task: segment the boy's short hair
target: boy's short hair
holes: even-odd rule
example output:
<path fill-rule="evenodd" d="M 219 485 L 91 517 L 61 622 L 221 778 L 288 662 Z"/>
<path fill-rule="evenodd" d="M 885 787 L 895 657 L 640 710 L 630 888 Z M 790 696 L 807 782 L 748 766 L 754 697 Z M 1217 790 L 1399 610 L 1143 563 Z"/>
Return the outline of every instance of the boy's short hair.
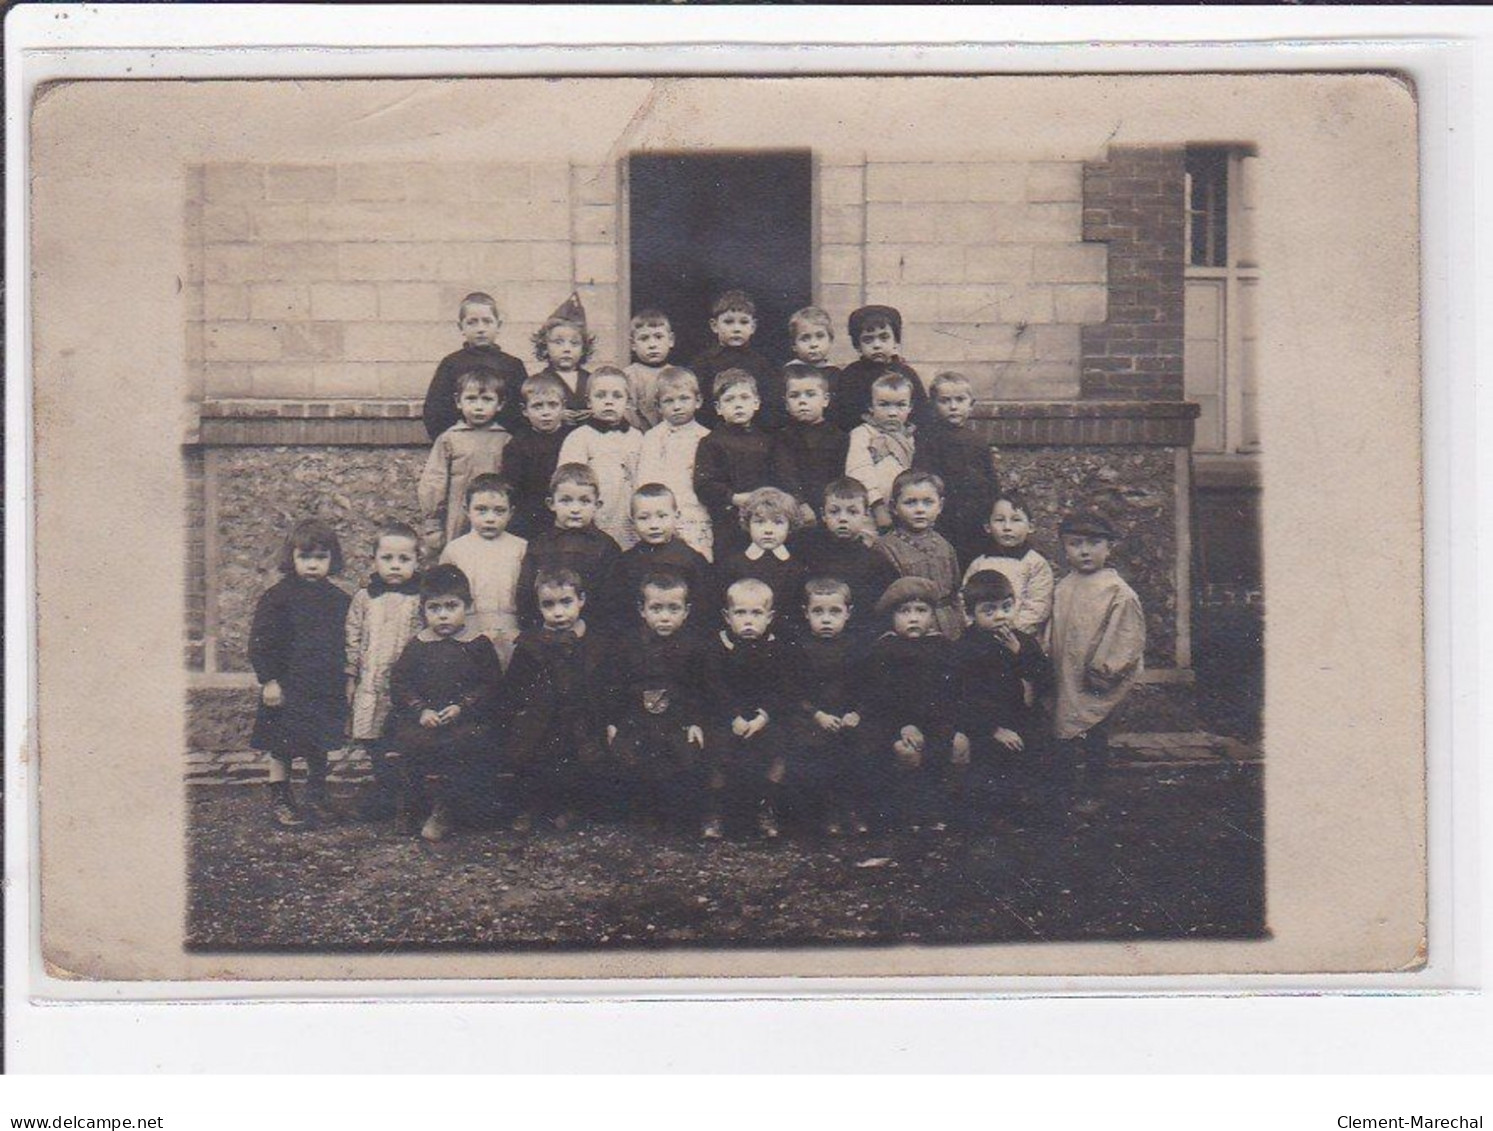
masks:
<path fill-rule="evenodd" d="M 732 368 L 723 371 L 715 377 L 712 386 L 713 399 L 719 400 L 728 390 L 741 386 L 749 386 L 754 394 L 760 399 L 760 392 L 756 378 L 751 373 L 739 368 Z"/>
<path fill-rule="evenodd" d="M 699 397 L 700 391 L 698 377 L 692 370 L 682 366 L 666 365 L 659 370 L 655 386 L 656 393 L 661 396 L 664 390 L 687 389 Z"/>
<path fill-rule="evenodd" d="M 461 599 L 464 605 L 470 606 L 474 603 L 469 579 L 465 573 L 454 564 L 442 563 L 433 567 L 421 576 L 419 587 L 419 597 L 422 605 L 433 599 L 455 596 Z"/>
<path fill-rule="evenodd" d="M 1062 520 L 1059 527 L 1059 536 L 1076 535 L 1100 538 L 1111 542 L 1118 541 L 1118 535 L 1114 527 L 1107 517 L 1094 510 L 1081 510 L 1068 513 Z"/>
<path fill-rule="evenodd" d="M 792 495 L 778 488 L 764 487 L 753 490 L 739 509 L 739 518 L 743 529 L 748 529 L 751 519 L 764 515 L 787 520 L 790 534 L 800 526 L 798 502 Z"/>
<path fill-rule="evenodd" d="M 375 534 L 374 543 L 375 549 L 384 538 L 403 538 L 419 544 L 419 535 L 411 525 L 399 520 L 386 520 L 378 526 Z"/>
<path fill-rule="evenodd" d="M 827 312 L 818 306 L 807 306 L 794 312 L 789 319 L 790 334 L 794 336 L 801 332 L 802 328 L 809 326 L 820 326 L 826 329 L 832 341 L 835 336 L 831 318 Z"/>
<path fill-rule="evenodd" d="M 943 478 L 934 472 L 923 469 L 908 469 L 898 474 L 893 482 L 890 493 L 891 500 L 894 505 L 902 493 L 910 487 L 923 485 L 932 486 L 941 500 L 945 497 L 946 487 Z"/>
<path fill-rule="evenodd" d="M 511 505 L 513 498 L 513 489 L 509 481 L 500 474 L 488 472 L 477 475 L 467 484 L 464 493 L 464 504 L 470 506 L 473 499 L 478 493 L 489 493 L 502 494 Z"/>
<path fill-rule="evenodd" d="M 649 587 L 662 591 L 681 589 L 685 591 L 687 603 L 691 596 L 689 580 L 683 574 L 674 570 L 660 569 L 649 571 L 643 576 L 638 585 L 637 595 L 641 601 L 644 593 Z"/>
<path fill-rule="evenodd" d="M 804 586 L 805 606 L 812 597 L 823 597 L 838 596 L 842 597 L 848 608 L 852 602 L 852 595 L 848 583 L 841 579 L 829 577 L 814 577 L 806 581 Z"/>
<path fill-rule="evenodd" d="M 588 393 L 595 387 L 599 380 L 606 379 L 613 379 L 621 382 L 625 389 L 629 389 L 628 377 L 622 369 L 612 365 L 601 365 L 591 372 L 587 385 Z"/>
<path fill-rule="evenodd" d="M 586 597 L 585 584 L 580 574 L 574 570 L 566 567 L 540 568 L 534 582 L 534 591 L 536 596 L 544 588 L 557 589 L 570 588 L 580 597 Z"/>
<path fill-rule="evenodd" d="M 472 292 L 464 296 L 459 305 L 458 312 L 458 325 L 465 318 L 466 310 L 469 306 L 484 306 L 491 309 L 495 320 L 501 325 L 501 316 L 495 299 L 489 294 L 482 292 Z"/>
<path fill-rule="evenodd" d="M 863 333 L 887 327 L 891 329 L 895 340 L 900 344 L 902 337 L 902 316 L 896 308 L 883 305 L 868 305 L 857 309 L 850 314 L 848 321 L 848 329 L 851 340 L 858 343 Z"/>
<path fill-rule="evenodd" d="M 895 391 L 908 391 L 911 395 L 911 378 L 899 370 L 889 369 L 876 377 L 871 383 L 870 389 L 873 397 L 876 390 Z"/>
<path fill-rule="evenodd" d="M 524 380 L 520 388 L 522 398 L 526 407 L 536 394 L 543 392 L 551 392 L 557 394 L 563 403 L 568 390 L 562 381 L 557 377 L 548 373 L 541 373 L 528 377 Z"/>
<path fill-rule="evenodd" d="M 456 377 L 453 385 L 455 398 L 459 399 L 469 386 L 476 385 L 481 392 L 491 389 L 497 392 L 500 403 L 504 400 L 505 384 L 503 376 L 491 368 L 476 366 L 462 371 Z"/>
<path fill-rule="evenodd" d="M 550 480 L 549 491 L 551 495 L 563 485 L 590 487 L 599 496 L 600 492 L 599 481 L 593 469 L 587 464 L 572 462 L 559 465 Z"/>
<path fill-rule="evenodd" d="M 787 363 L 782 370 L 785 392 L 789 382 L 796 380 L 816 380 L 828 395 L 831 391 L 828 376 L 818 368 L 805 362 L 795 360 Z"/>
<path fill-rule="evenodd" d="M 948 386 L 954 386 L 972 390 L 972 383 L 969 377 L 961 373 L 953 371 L 946 371 L 937 374 L 932 380 L 930 387 L 930 395 L 936 395 L 941 387 Z"/>
<path fill-rule="evenodd" d="M 656 308 L 647 308 L 634 314 L 630 320 L 629 333 L 651 327 L 661 327 L 672 330 L 672 324 L 667 314 Z"/>
<path fill-rule="evenodd" d="M 738 289 L 732 289 L 724 292 L 714 299 L 711 306 L 711 317 L 715 318 L 727 312 L 741 312 L 755 318 L 757 313 L 756 306 L 752 299 L 745 291 Z"/>
<path fill-rule="evenodd" d="M 331 556 L 329 574 L 339 573 L 343 567 L 343 555 L 338 537 L 331 525 L 321 519 L 309 518 L 296 522 L 284 540 L 278 560 L 278 569 L 287 576 L 295 574 L 294 553 L 299 552 L 327 551 Z"/>
<path fill-rule="evenodd" d="M 586 322 L 571 318 L 552 315 L 530 336 L 536 359 L 548 363 L 547 336 L 552 329 L 561 326 L 569 326 L 574 328 L 580 333 L 582 340 L 582 352 L 578 363 L 583 365 L 592 356 L 596 343 L 596 336 L 587 329 Z"/>
<path fill-rule="evenodd" d="M 1014 599 L 1015 595 L 1010 579 L 1003 572 L 993 569 L 981 569 L 970 576 L 963 585 L 962 594 L 966 609 L 973 612 L 979 604 Z"/>
<path fill-rule="evenodd" d="M 869 491 L 862 481 L 853 477 L 843 476 L 829 482 L 824 489 L 824 499 L 857 500 L 869 508 Z"/>
<path fill-rule="evenodd" d="M 1030 521 L 1032 512 L 1025 499 L 1020 493 L 1013 489 L 1005 488 L 998 488 L 991 500 L 990 511 L 993 515 L 994 507 L 1001 502 L 1007 502 L 1013 511 L 1017 511 L 1025 515 Z"/>
<path fill-rule="evenodd" d="M 658 482 L 649 482 L 638 487 L 632 494 L 629 506 L 630 511 L 640 500 L 661 499 L 666 499 L 677 509 L 677 499 L 673 490 L 666 485 Z"/>
<path fill-rule="evenodd" d="M 734 600 L 765 599 L 767 607 L 773 608 L 773 592 L 771 586 L 757 578 L 748 577 L 737 580 L 726 589 L 724 596 L 724 607 L 730 609 Z"/>

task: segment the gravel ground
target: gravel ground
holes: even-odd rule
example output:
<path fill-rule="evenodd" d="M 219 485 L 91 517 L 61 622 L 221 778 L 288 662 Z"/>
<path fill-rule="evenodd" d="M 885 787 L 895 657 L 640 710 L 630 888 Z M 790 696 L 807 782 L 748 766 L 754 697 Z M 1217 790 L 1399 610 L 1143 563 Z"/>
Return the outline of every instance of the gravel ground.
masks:
<path fill-rule="evenodd" d="M 1246 764 L 1133 768 L 1112 775 L 1107 809 L 1063 833 L 1042 834 L 997 826 L 970 834 L 897 833 L 835 839 L 804 830 L 772 843 L 748 838 L 711 843 L 645 828 L 602 824 L 519 836 L 503 829 L 470 829 L 436 846 L 394 834 L 391 824 L 347 824 L 293 833 L 270 828 L 260 787 L 207 786 L 190 789 L 190 888 L 186 945 L 193 950 L 537 949 L 687 945 L 792 945 L 848 943 L 1015 941 L 1259 936 L 1263 931 L 1263 853 L 1259 767 Z M 335 799 L 350 810 L 362 786 L 343 786 Z"/>

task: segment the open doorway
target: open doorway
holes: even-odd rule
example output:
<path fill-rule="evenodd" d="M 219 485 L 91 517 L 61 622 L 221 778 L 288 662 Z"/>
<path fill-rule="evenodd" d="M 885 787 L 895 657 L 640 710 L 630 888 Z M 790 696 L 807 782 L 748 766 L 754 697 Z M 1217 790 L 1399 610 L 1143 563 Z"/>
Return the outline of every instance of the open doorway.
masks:
<path fill-rule="evenodd" d="M 790 356 L 787 317 L 812 301 L 812 154 L 808 151 L 717 152 L 634 155 L 629 159 L 630 257 L 630 310 L 658 307 L 670 316 L 678 342 L 672 358 L 684 364 L 714 341 L 708 326 L 710 302 L 723 290 L 738 288 L 749 292 L 758 307 L 758 329 L 752 346 L 775 362 L 784 363 Z"/>

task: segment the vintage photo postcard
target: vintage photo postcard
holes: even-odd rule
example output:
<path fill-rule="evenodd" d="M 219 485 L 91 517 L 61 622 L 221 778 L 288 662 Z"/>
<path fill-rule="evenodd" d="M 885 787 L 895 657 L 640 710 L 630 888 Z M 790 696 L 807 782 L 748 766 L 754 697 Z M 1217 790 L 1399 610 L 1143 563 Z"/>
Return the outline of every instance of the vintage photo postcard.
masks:
<path fill-rule="evenodd" d="M 65 82 L 41 90 L 32 113 L 31 231 L 41 944 L 52 977 L 90 981 L 1362 973 L 1415 970 L 1426 958 L 1416 99 L 1392 74 Z"/>

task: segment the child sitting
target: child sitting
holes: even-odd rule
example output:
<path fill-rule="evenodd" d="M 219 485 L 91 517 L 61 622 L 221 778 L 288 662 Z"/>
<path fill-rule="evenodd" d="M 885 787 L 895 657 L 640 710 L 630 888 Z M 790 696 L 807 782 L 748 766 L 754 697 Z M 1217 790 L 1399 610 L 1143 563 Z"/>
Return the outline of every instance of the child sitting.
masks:
<path fill-rule="evenodd" d="M 713 388 L 719 423 L 698 444 L 694 476 L 694 489 L 710 515 L 716 560 L 748 543 L 738 509 L 756 488 L 777 484 L 772 459 L 773 441 L 752 424 L 761 405 L 755 379 L 742 369 L 729 369 L 715 378 Z"/>
<path fill-rule="evenodd" d="M 363 749 L 370 761 L 375 789 L 363 808 L 363 817 L 376 820 L 392 814 L 398 793 L 396 774 L 381 740 L 390 708 L 390 673 L 396 659 L 421 626 L 419 586 L 416 576 L 420 541 L 414 529 L 401 522 L 388 522 L 378 529 L 374 550 L 374 575 L 353 597 L 345 621 L 346 692 L 350 713 L 349 735 L 355 745 Z"/>
<path fill-rule="evenodd" d="M 630 324 L 630 346 L 633 360 L 625 367 L 629 388 L 629 419 L 633 426 L 644 431 L 658 424 L 661 418 L 657 398 L 657 382 L 667 365 L 668 357 L 676 342 L 669 318 L 662 311 L 649 308 L 634 315 Z"/>
<path fill-rule="evenodd" d="M 799 523 L 798 503 L 792 496 L 776 488 L 764 487 L 752 492 L 740 508 L 741 521 L 749 539 L 748 546 L 719 558 L 715 567 L 717 587 L 722 597 L 736 581 L 752 577 L 766 584 L 771 592 L 775 609 L 791 609 L 799 602 L 804 578 L 803 565 L 788 547 L 788 540 Z M 796 626 L 786 619 L 781 622 L 785 641 L 796 635 Z"/>
<path fill-rule="evenodd" d="M 819 372 L 825 378 L 827 391 L 833 397 L 841 370 L 827 361 L 834 338 L 832 322 L 828 313 L 819 307 L 811 306 L 802 308 L 791 315 L 789 321 L 791 344 L 795 362 Z"/>
<path fill-rule="evenodd" d="M 542 627 L 544 623 L 535 596 L 535 583 L 540 572 L 568 569 L 580 576 L 583 592 L 602 596 L 611 592 L 621 552 L 615 541 L 594 525 L 599 495 L 595 473 L 584 464 L 561 464 L 554 474 L 546 501 L 553 514 L 553 525 L 529 540 L 520 572 L 518 594 L 520 628 L 528 631 Z M 600 619 L 605 601 L 598 600 L 591 613 Z"/>
<path fill-rule="evenodd" d="M 544 373 L 526 379 L 521 386 L 523 413 L 527 426 L 517 432 L 504 452 L 504 474 L 514 489 L 513 533 L 529 539 L 553 523 L 546 502 L 551 479 L 559 463 L 559 452 L 568 431 L 564 426 L 565 387 L 558 378 Z"/>
<path fill-rule="evenodd" d="M 437 437 L 417 486 L 418 501 L 426 521 L 426 548 L 433 554 L 466 530 L 465 498 L 467 485 L 477 475 L 502 471 L 504 451 L 512 434 L 495 420 L 503 404 L 501 378 L 488 370 L 472 370 L 458 377 L 456 403 L 462 419 Z"/>
<path fill-rule="evenodd" d="M 307 821 L 292 799 L 289 776 L 293 759 L 302 757 L 308 770 L 304 808 L 312 819 L 329 820 L 334 816 L 328 804 L 326 780 L 329 751 L 342 747 L 347 716 L 344 681 L 345 625 L 351 599 L 328 578 L 343 568 L 340 544 L 334 531 L 324 522 L 309 519 L 296 523 L 285 540 L 278 562 L 282 577 L 260 597 L 253 617 L 248 644 L 249 661 L 262 688 L 250 744 L 270 756 L 269 793 L 272 822 L 285 829 L 301 828 Z"/>
<path fill-rule="evenodd" d="M 1032 526 L 1029 507 L 1020 496 L 1010 491 L 997 492 L 985 525 L 990 540 L 984 552 L 970 563 L 965 575 L 967 580 L 981 570 L 994 570 L 1005 575 L 1011 583 L 1016 601 L 1012 624 L 1015 629 L 1041 639 L 1045 636 L 1052 608 L 1054 583 L 1053 571 L 1048 561 L 1028 543 Z"/>
<path fill-rule="evenodd" d="M 522 808 L 514 831 L 527 831 L 538 817 L 548 815 L 561 831 L 572 821 L 577 803 L 584 800 L 590 809 L 594 803 L 593 782 L 586 781 L 599 767 L 604 736 L 599 699 L 611 654 L 582 617 L 587 603 L 585 582 L 574 570 L 548 567 L 537 574 L 531 599 L 538 608 L 542 627 L 521 633 L 508 674 L 506 701 L 509 705 L 508 748 L 519 779 Z"/>
<path fill-rule="evenodd" d="M 959 638 L 964 628 L 964 618 L 958 602 L 959 572 L 954 548 L 933 528 L 941 511 L 945 493 L 943 481 L 936 474 L 924 471 L 907 471 L 897 477 L 891 489 L 896 527 L 877 542 L 875 550 L 886 558 L 901 577 L 915 576 L 929 580 L 935 587 L 934 607 L 938 630 L 951 640 Z"/>
<path fill-rule="evenodd" d="M 713 540 L 710 516 L 696 493 L 694 479 L 698 446 L 711 431 L 695 419 L 701 403 L 698 381 L 693 373 L 681 367 L 665 366 L 659 373 L 655 388 L 656 409 L 660 420 L 644 435 L 639 457 L 637 477 L 640 484 L 660 483 L 671 490 L 678 505 L 678 532 L 680 537 L 708 561 L 712 558 Z"/>
<path fill-rule="evenodd" d="M 558 378 L 565 391 L 564 422 L 567 427 L 576 427 L 589 417 L 588 385 L 590 374 L 583 366 L 595 350 L 595 337 L 587 331 L 585 312 L 577 293 L 573 293 L 551 315 L 534 334 L 531 340 L 536 358 L 546 364 L 540 373 Z"/>
<path fill-rule="evenodd" d="M 935 473 L 945 482 L 947 503 L 936 527 L 954 546 L 961 564 L 968 564 L 979 554 L 985 543 L 984 529 L 997 486 L 989 444 L 968 423 L 973 404 L 972 389 L 967 376 L 945 371 L 934 378 L 931 389 L 932 412 L 927 422 L 918 428 L 914 467 Z"/>
<path fill-rule="evenodd" d="M 497 421 L 512 432 L 519 423 L 517 392 L 527 376 L 521 360 L 505 352 L 497 345 L 496 336 L 502 322 L 495 301 L 489 294 L 475 292 L 465 296 L 458 307 L 458 324 L 463 340 L 462 348 L 446 357 L 439 363 L 426 395 L 423 412 L 424 425 L 432 442 L 461 419 L 456 405 L 458 376 L 476 369 L 489 370 L 497 375 L 501 383 L 503 408 Z"/>
<path fill-rule="evenodd" d="M 588 388 L 590 418 L 567 436 L 560 449 L 559 462 L 587 465 L 596 474 L 599 494 L 599 506 L 596 525 L 624 548 L 637 541 L 629 513 L 630 501 L 637 483 L 636 475 L 643 434 L 627 422 L 628 389 L 627 378 L 621 370 L 611 366 L 597 368 L 590 378 Z"/>
<path fill-rule="evenodd" d="M 667 570 L 645 573 L 636 592 L 636 611 L 642 622 L 621 636 L 610 667 L 612 678 L 607 700 L 607 741 L 623 809 L 628 816 L 698 827 L 702 789 L 699 772 L 706 714 L 703 677 L 704 653 L 697 634 L 687 631 L 692 589 L 682 575 Z"/>
<path fill-rule="evenodd" d="M 843 580 L 816 576 L 804 585 L 807 634 L 802 634 L 790 662 L 789 684 L 796 692 L 800 713 L 793 761 L 789 768 L 788 783 L 800 785 L 825 823 L 825 831 L 836 836 L 846 827 L 863 834 L 868 829 L 861 815 L 866 809 L 866 793 L 859 740 L 862 706 L 858 654 L 845 630 L 854 612 L 849 587 Z"/>
<path fill-rule="evenodd" d="M 770 630 L 775 615 L 771 589 L 761 581 L 749 578 L 736 581 L 727 589 L 723 614 L 727 627 L 716 636 L 707 654 L 709 691 L 713 726 L 705 745 L 715 769 L 709 778 L 708 806 L 701 836 L 718 840 L 723 834 L 720 802 L 723 792 L 733 813 L 756 813 L 758 830 L 769 839 L 779 836 L 775 802 L 786 769 L 782 747 L 787 720 L 784 651 Z"/>
<path fill-rule="evenodd" d="M 784 368 L 785 394 L 788 418 L 774 436 L 774 458 L 777 479 L 800 500 L 803 523 L 808 526 L 818 519 L 813 505 L 822 500 L 827 483 L 844 475 L 848 450 L 848 438 L 838 426 L 827 420 L 825 415 L 830 402 L 830 382 L 822 371 L 806 364 L 795 362 Z"/>
<path fill-rule="evenodd" d="M 908 422 L 912 407 L 911 385 L 906 377 L 894 372 L 879 377 L 872 383 L 870 408 L 863 421 L 850 432 L 845 470 L 846 475 L 859 480 L 866 486 L 877 530 L 885 531 L 891 527 L 892 519 L 888 503 L 892 484 L 898 475 L 912 467 L 915 453 L 914 426 Z"/>
<path fill-rule="evenodd" d="M 1032 706 L 1044 694 L 1050 681 L 1050 667 L 1035 637 L 1014 627 L 1016 597 L 1006 574 L 985 569 L 972 575 L 963 586 L 963 602 L 970 626 L 955 647 L 953 680 L 956 726 L 971 742 L 971 768 L 982 778 L 974 793 L 985 794 L 981 786 L 993 786 L 995 803 L 1008 805 L 1013 793 L 1048 793 L 1041 799 L 1043 816 L 1051 815 L 1049 784 L 1041 775 L 1046 769 L 1046 722 Z"/>
<path fill-rule="evenodd" d="M 859 480 L 842 477 L 826 485 L 823 497 L 823 524 L 801 532 L 795 539 L 794 550 L 802 561 L 807 576 L 841 580 L 848 586 L 850 606 L 862 612 L 852 619 L 847 634 L 858 654 L 864 653 L 877 634 L 877 627 L 870 611 L 898 574 L 887 556 L 875 552 L 869 543 L 867 491 Z"/>
<path fill-rule="evenodd" d="M 425 624 L 394 663 L 390 679 L 392 706 L 385 743 L 399 758 L 403 786 L 398 823 L 401 832 L 411 832 L 428 804 L 429 812 L 419 834 L 428 841 L 442 841 L 456 825 L 461 804 L 473 800 L 473 791 L 486 778 L 481 761 L 493 741 L 492 722 L 503 673 L 491 641 L 465 624 L 473 600 L 467 579 L 457 567 L 445 563 L 428 570 L 420 584 L 421 608 Z"/>
<path fill-rule="evenodd" d="M 956 732 L 952 721 L 956 703 L 951 674 L 951 642 L 938 632 L 934 612 L 939 596 L 936 586 L 923 577 L 903 577 L 894 582 L 876 604 L 877 617 L 890 619 L 891 629 L 875 641 L 862 672 L 861 694 L 868 789 L 882 827 L 943 828 L 938 796 L 954 763 L 968 762 L 968 744 Z"/>
<path fill-rule="evenodd" d="M 1095 512 L 1079 512 L 1065 517 L 1058 530 L 1070 572 L 1056 585 L 1051 626 L 1051 654 L 1055 677 L 1054 735 L 1057 740 L 1057 769 L 1064 793 L 1072 791 L 1082 769 L 1085 795 L 1072 807 L 1076 813 L 1096 812 L 1108 767 L 1107 721 L 1137 681 L 1143 666 L 1145 623 L 1141 603 L 1132 589 L 1107 562 L 1118 536 L 1108 520 Z"/>
<path fill-rule="evenodd" d="M 683 578 L 690 594 L 709 594 L 710 567 L 705 558 L 677 536 L 678 512 L 673 492 L 661 483 L 647 482 L 635 492 L 631 504 L 632 520 L 640 540 L 621 554 L 615 575 L 615 592 L 608 603 L 615 617 L 630 627 L 636 618 L 636 605 L 644 578 L 659 572 L 671 573 Z"/>
<path fill-rule="evenodd" d="M 848 320 L 849 336 L 860 357 L 842 370 L 835 390 L 835 420 L 847 433 L 861 423 L 872 404 L 872 386 L 876 379 L 886 374 L 899 374 L 909 381 L 912 419 L 920 423 L 925 421 L 927 396 L 920 378 L 915 370 L 901 359 L 902 319 L 899 311 L 890 306 L 870 305 L 853 311 Z"/>
<path fill-rule="evenodd" d="M 703 386 L 714 386 L 717 378 L 729 370 L 741 370 L 753 377 L 757 393 L 761 400 L 761 418 L 758 424 L 765 431 L 773 431 L 783 418 L 781 377 L 775 365 L 749 345 L 757 327 L 755 303 L 742 290 L 728 290 L 712 303 L 709 326 L 717 342 L 699 354 L 689 366 Z M 699 419 L 708 427 L 714 429 L 718 421 L 718 405 L 702 406 Z"/>
<path fill-rule="evenodd" d="M 493 644 L 504 667 L 508 666 L 518 632 L 517 611 L 518 582 L 527 541 L 507 531 L 512 517 L 512 488 L 502 476 L 486 473 L 473 479 L 466 490 L 466 513 L 472 530 L 448 544 L 440 557 L 442 563 L 456 565 L 469 580 L 475 608 L 468 622 L 473 630 L 486 636 Z"/>

